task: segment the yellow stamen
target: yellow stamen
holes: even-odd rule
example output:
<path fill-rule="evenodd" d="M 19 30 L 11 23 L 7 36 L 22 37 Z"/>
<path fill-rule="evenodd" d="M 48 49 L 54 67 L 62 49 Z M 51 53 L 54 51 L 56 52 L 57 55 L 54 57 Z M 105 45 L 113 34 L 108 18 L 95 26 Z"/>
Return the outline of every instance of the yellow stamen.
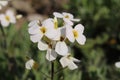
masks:
<path fill-rule="evenodd" d="M 41 27 L 43 28 L 40 28 L 41 32 L 44 34 L 45 33 L 47 29 L 45 27 Z"/>
<path fill-rule="evenodd" d="M 5 16 L 5 19 L 8 21 L 10 21 L 10 17 L 9 16 Z"/>
<path fill-rule="evenodd" d="M 58 27 L 58 22 L 56 17 L 54 17 L 54 28 L 57 29 Z"/>
<path fill-rule="evenodd" d="M 75 30 L 73 30 L 73 34 L 76 39 L 78 36 L 78 32 Z"/>
<path fill-rule="evenodd" d="M 66 14 L 65 18 L 69 18 L 68 14 L 67 16 Z"/>
<path fill-rule="evenodd" d="M 70 59 L 71 59 L 71 55 L 68 55 L 67 58 Z"/>

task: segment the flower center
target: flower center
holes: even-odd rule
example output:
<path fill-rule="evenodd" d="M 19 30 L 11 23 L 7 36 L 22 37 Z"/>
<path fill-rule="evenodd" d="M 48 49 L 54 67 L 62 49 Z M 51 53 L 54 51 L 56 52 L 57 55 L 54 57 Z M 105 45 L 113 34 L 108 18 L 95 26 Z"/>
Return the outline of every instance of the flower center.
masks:
<path fill-rule="evenodd" d="M 64 37 L 61 36 L 60 39 L 60 41 L 64 41 Z"/>
<path fill-rule="evenodd" d="M 68 55 L 67 58 L 70 59 L 71 59 L 71 55 Z"/>
<path fill-rule="evenodd" d="M 65 18 L 69 18 L 68 14 L 67 16 L 66 14 Z"/>
<path fill-rule="evenodd" d="M 73 30 L 73 34 L 76 39 L 78 36 L 78 32 L 75 30 Z"/>
<path fill-rule="evenodd" d="M 5 16 L 5 19 L 8 21 L 10 21 L 10 17 L 9 16 Z"/>
<path fill-rule="evenodd" d="M 40 28 L 41 32 L 44 34 L 45 33 L 47 29 L 45 27 L 41 27 L 43 28 Z"/>

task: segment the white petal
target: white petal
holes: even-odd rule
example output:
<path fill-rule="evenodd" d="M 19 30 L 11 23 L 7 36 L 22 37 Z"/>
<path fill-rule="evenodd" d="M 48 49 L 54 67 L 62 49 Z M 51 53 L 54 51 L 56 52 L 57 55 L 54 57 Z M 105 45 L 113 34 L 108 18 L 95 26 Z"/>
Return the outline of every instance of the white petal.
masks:
<path fill-rule="evenodd" d="M 14 13 L 14 11 L 12 10 L 7 10 L 6 12 L 6 16 L 9 16 L 11 24 L 12 23 L 16 23 L 16 19 Z"/>
<path fill-rule="evenodd" d="M 55 28 L 54 27 L 53 19 L 49 18 L 47 19 L 42 22 L 42 26 L 43 26 L 49 29 L 51 28 Z"/>
<path fill-rule="evenodd" d="M 35 43 L 40 41 L 43 35 L 41 34 L 34 34 L 36 35 L 31 35 L 30 38 L 31 41 Z"/>
<path fill-rule="evenodd" d="M 11 22 L 5 21 L 7 20 L 3 20 L 2 19 L 1 24 L 3 27 L 8 27 L 10 23 Z"/>
<path fill-rule="evenodd" d="M 1 20 L 6 17 L 5 16 L 4 14 L 0 14 L 0 20 Z"/>
<path fill-rule="evenodd" d="M 78 39 L 77 37 L 76 39 L 79 44 L 84 45 L 86 41 L 86 37 L 83 35 L 79 35 Z"/>
<path fill-rule="evenodd" d="M 73 25 L 73 22 L 69 20 L 71 19 L 64 18 L 63 19 L 65 23 L 65 24 L 72 25 Z"/>
<path fill-rule="evenodd" d="M 71 70 L 73 70 L 79 67 L 75 64 L 75 63 L 71 61 L 70 63 L 69 61 L 68 68 Z"/>
<path fill-rule="evenodd" d="M 16 19 L 14 13 L 14 11 L 10 9 L 6 11 L 6 16 L 9 16 L 11 24 L 12 23 L 16 23 Z"/>
<path fill-rule="evenodd" d="M 28 29 L 29 34 L 42 34 L 42 32 L 41 32 L 39 27 L 35 26 L 33 26 Z"/>
<path fill-rule="evenodd" d="M 60 62 L 63 68 L 68 66 L 69 61 L 66 57 L 62 57 L 60 60 Z"/>
<path fill-rule="evenodd" d="M 63 15 L 57 12 L 54 12 L 53 14 L 54 16 L 59 18 L 63 18 Z"/>
<path fill-rule="evenodd" d="M 68 54 L 68 48 L 65 42 L 64 41 L 62 42 L 57 42 L 56 47 L 55 45 L 55 50 L 59 55 L 63 55 L 63 56 Z"/>
<path fill-rule="evenodd" d="M 15 16 L 10 16 L 10 22 L 14 24 L 16 23 L 16 19 Z"/>
<path fill-rule="evenodd" d="M 46 58 L 47 60 L 52 61 L 56 59 L 57 55 L 55 51 L 51 49 L 48 49 L 47 51 Z"/>
<path fill-rule="evenodd" d="M 61 34 L 59 29 L 56 29 L 56 33 L 55 31 L 56 35 L 51 39 L 54 40 L 60 40 L 60 38 Z"/>
<path fill-rule="evenodd" d="M 14 16 L 14 11 L 11 9 L 10 9 L 6 11 L 6 15 L 9 16 Z"/>
<path fill-rule="evenodd" d="M 47 50 L 48 49 L 48 45 L 45 43 L 41 41 L 40 42 L 39 40 L 38 45 L 39 50 Z"/>
<path fill-rule="evenodd" d="M 115 65 L 117 68 L 120 68 L 120 62 L 116 62 Z"/>
<path fill-rule="evenodd" d="M 66 36 L 70 42 L 74 42 L 75 40 L 72 30 L 73 30 L 72 27 L 73 26 L 66 26 Z"/>
<path fill-rule="evenodd" d="M 61 36 L 64 37 L 66 37 L 66 27 L 62 26 L 64 27 L 61 27 L 59 28 Z"/>
<path fill-rule="evenodd" d="M 76 30 L 81 34 L 82 34 L 84 30 L 84 26 L 81 24 L 77 24 L 79 25 L 76 25 L 74 29 Z"/>
<path fill-rule="evenodd" d="M 62 12 L 64 13 L 62 13 L 64 17 L 67 16 L 69 16 L 70 21 L 72 18 L 73 20 L 73 15 L 70 13 Z"/>
<path fill-rule="evenodd" d="M 60 37 L 59 36 L 59 34 L 57 30 L 52 28 L 49 29 L 48 28 L 45 34 L 49 39 L 53 39 L 58 38 L 56 36 Z"/>
<path fill-rule="evenodd" d="M 75 22 L 79 22 L 81 20 L 79 19 L 70 19 Z"/>
<path fill-rule="evenodd" d="M 32 59 L 31 59 L 25 63 L 26 70 L 27 69 L 31 69 L 32 68 L 34 64 L 34 60 Z"/>
<path fill-rule="evenodd" d="M 5 15 L 4 14 L 0 14 L 0 18 L 1 24 L 3 27 L 8 27 L 9 25 L 9 20 L 8 22 L 5 18 Z"/>
<path fill-rule="evenodd" d="M 79 62 L 81 61 L 73 57 L 71 57 L 71 60 L 75 62 Z"/>
<path fill-rule="evenodd" d="M 39 21 L 38 20 L 34 20 L 32 21 L 27 25 L 30 27 L 34 26 L 38 26 Z"/>

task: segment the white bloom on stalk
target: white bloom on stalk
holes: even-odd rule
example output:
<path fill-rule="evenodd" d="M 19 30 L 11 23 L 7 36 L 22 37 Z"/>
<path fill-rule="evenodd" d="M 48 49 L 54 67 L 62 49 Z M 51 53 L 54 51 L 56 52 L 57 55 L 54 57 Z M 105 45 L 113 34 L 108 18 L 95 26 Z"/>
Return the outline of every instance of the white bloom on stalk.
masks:
<path fill-rule="evenodd" d="M 64 27 L 60 28 L 59 28 L 61 36 L 60 35 L 60 39 L 61 40 L 57 41 L 55 48 L 55 51 L 60 55 L 65 56 L 63 55 L 67 55 L 68 49 L 68 47 L 65 42 L 66 32 L 66 28 Z"/>
<path fill-rule="evenodd" d="M 72 14 L 64 12 L 62 14 L 57 12 L 54 12 L 53 15 L 58 18 L 63 18 L 64 22 L 70 25 L 73 25 L 73 22 L 71 21 L 76 21 L 77 22 L 81 20 L 79 19 L 74 19 L 74 16 Z"/>
<path fill-rule="evenodd" d="M 53 48 L 54 46 L 54 44 L 47 44 L 41 41 L 39 41 L 38 44 L 38 48 L 43 51 L 43 50 L 47 50 L 46 57 L 47 60 L 52 61 L 56 59 L 57 55 Z"/>
<path fill-rule="evenodd" d="M 73 62 L 79 62 L 81 61 L 75 58 L 71 57 L 71 55 L 65 55 L 67 56 L 63 56 L 60 60 L 60 62 L 63 68 L 67 67 L 71 70 L 73 70 L 79 67 Z"/>
<path fill-rule="evenodd" d="M 34 66 L 35 62 L 33 59 L 29 59 L 31 60 L 28 60 L 25 64 L 26 69 L 30 69 L 29 70 Z"/>
<path fill-rule="evenodd" d="M 16 19 L 14 13 L 14 11 L 12 10 L 7 10 L 5 14 L 0 14 L 0 18 L 1 24 L 4 28 L 5 27 L 9 26 L 10 23 L 16 23 Z"/>
<path fill-rule="evenodd" d="M 41 23 L 40 22 L 39 20 L 35 20 L 30 22 L 28 26 L 29 26 L 29 30 L 28 30 L 31 35 L 30 36 L 31 41 L 34 42 L 39 42 L 41 40 L 43 36 L 45 36 L 50 39 L 55 39 L 55 38 L 57 35 L 58 31 L 55 29 L 54 28 L 54 24 L 52 20 L 53 19 L 47 19 Z"/>
<path fill-rule="evenodd" d="M 52 20 L 54 24 L 54 29 L 57 31 L 56 36 L 51 40 L 60 40 L 60 35 L 61 35 L 58 25 L 58 21 L 56 17 L 55 16 L 53 20 L 52 18 Z"/>
<path fill-rule="evenodd" d="M 63 57 L 60 60 L 60 62 L 63 68 L 66 67 L 67 67 L 71 70 L 73 70 L 79 67 L 73 62 L 79 62 L 81 61 L 73 57 L 69 54 L 70 49 L 69 48 L 65 42 L 66 38 L 67 39 L 71 42 L 75 42 L 75 40 L 80 44 L 82 45 L 85 44 L 86 38 L 83 34 L 84 30 L 84 26 L 80 24 L 77 25 L 73 28 L 72 29 L 73 21 L 80 21 L 80 19 L 74 19 L 74 16 L 72 14 L 64 12 L 62 14 L 57 12 L 54 12 L 53 15 L 55 16 L 54 19 L 50 18 L 47 19 L 42 22 L 41 22 L 38 20 L 31 21 L 28 26 L 29 26 L 28 33 L 29 31 L 31 41 L 35 43 L 36 42 L 38 42 L 38 46 L 39 50 L 43 51 L 47 51 L 46 54 L 46 58 L 48 61 L 52 61 L 56 59 L 57 57 L 57 55 L 61 55 Z M 32 59 L 27 62 L 26 63 L 26 67 L 27 69 L 31 69 L 34 65 L 34 59 L 33 61 Z M 65 24 L 61 27 L 62 26 L 58 26 L 58 22 L 57 18 L 62 18 Z M 44 38 L 42 37 L 45 36 Z"/>
<path fill-rule="evenodd" d="M 65 52 L 68 52 L 68 48 L 65 42 L 64 41 L 60 41 L 56 43 L 55 51 L 60 55 L 61 55 L 63 56 L 68 54 Z"/>
<path fill-rule="evenodd" d="M 65 29 L 64 27 L 60 28 L 59 29 L 57 23 L 58 25 L 57 20 L 56 18 L 53 19 L 54 25 L 54 29 L 57 31 L 56 36 L 55 38 L 60 40 L 55 41 L 57 40 L 52 40 L 56 42 L 55 44 L 56 45 L 52 44 L 47 43 L 49 44 L 44 43 L 41 41 L 38 42 L 38 48 L 41 50 L 47 50 L 47 52 L 46 56 L 47 60 L 51 61 L 56 59 L 57 55 L 56 56 L 56 52 L 60 55 L 66 55 L 67 51 L 68 53 L 68 48 L 65 42 L 64 43 L 64 39 L 63 35 L 65 35 L 65 31 L 64 33 Z M 52 46 L 55 45 L 53 46 L 55 47 L 50 47 Z M 55 50 L 52 49 L 55 48 Z M 54 39 L 54 38 L 53 37 L 53 39 Z"/>
<path fill-rule="evenodd" d="M 7 5 L 8 3 L 8 1 L 0 1 L 0 9 L 1 11 L 2 7 Z"/>
<path fill-rule="evenodd" d="M 116 62 L 115 65 L 115 67 L 120 68 L 120 62 Z"/>
<path fill-rule="evenodd" d="M 70 42 L 74 42 L 76 40 L 79 44 L 84 45 L 86 40 L 86 38 L 83 34 L 84 28 L 84 26 L 80 24 L 79 24 L 77 25 L 76 25 L 74 29 L 69 25 L 66 25 L 66 36 Z"/>

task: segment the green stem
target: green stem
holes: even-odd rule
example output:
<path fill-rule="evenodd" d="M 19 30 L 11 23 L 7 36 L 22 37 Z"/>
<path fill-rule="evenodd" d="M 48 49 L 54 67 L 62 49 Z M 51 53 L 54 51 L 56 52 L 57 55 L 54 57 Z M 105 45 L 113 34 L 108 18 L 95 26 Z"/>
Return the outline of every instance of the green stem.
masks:
<path fill-rule="evenodd" d="M 54 73 L 57 74 L 66 69 L 68 67 L 62 68 L 62 67 L 57 71 Z"/>
<path fill-rule="evenodd" d="M 51 80 L 54 80 L 54 62 L 51 62 Z"/>
<path fill-rule="evenodd" d="M 6 36 L 4 30 L 2 26 L 0 26 L 2 33 L 2 34 L 4 38 L 4 45 L 3 43 L 5 50 L 7 47 L 6 40 Z"/>
<path fill-rule="evenodd" d="M 5 56 L 8 56 L 7 51 L 7 46 L 6 35 L 4 30 L 2 26 L 0 24 L 0 28 L 3 36 L 3 47 L 5 50 L 4 49 L 5 53 Z"/>
<path fill-rule="evenodd" d="M 48 78 L 50 78 L 50 76 L 49 76 L 43 72 L 41 71 L 40 71 L 42 74 Z"/>
<path fill-rule="evenodd" d="M 0 26 L 3 36 L 5 36 L 5 33 L 3 28 L 0 24 Z"/>

